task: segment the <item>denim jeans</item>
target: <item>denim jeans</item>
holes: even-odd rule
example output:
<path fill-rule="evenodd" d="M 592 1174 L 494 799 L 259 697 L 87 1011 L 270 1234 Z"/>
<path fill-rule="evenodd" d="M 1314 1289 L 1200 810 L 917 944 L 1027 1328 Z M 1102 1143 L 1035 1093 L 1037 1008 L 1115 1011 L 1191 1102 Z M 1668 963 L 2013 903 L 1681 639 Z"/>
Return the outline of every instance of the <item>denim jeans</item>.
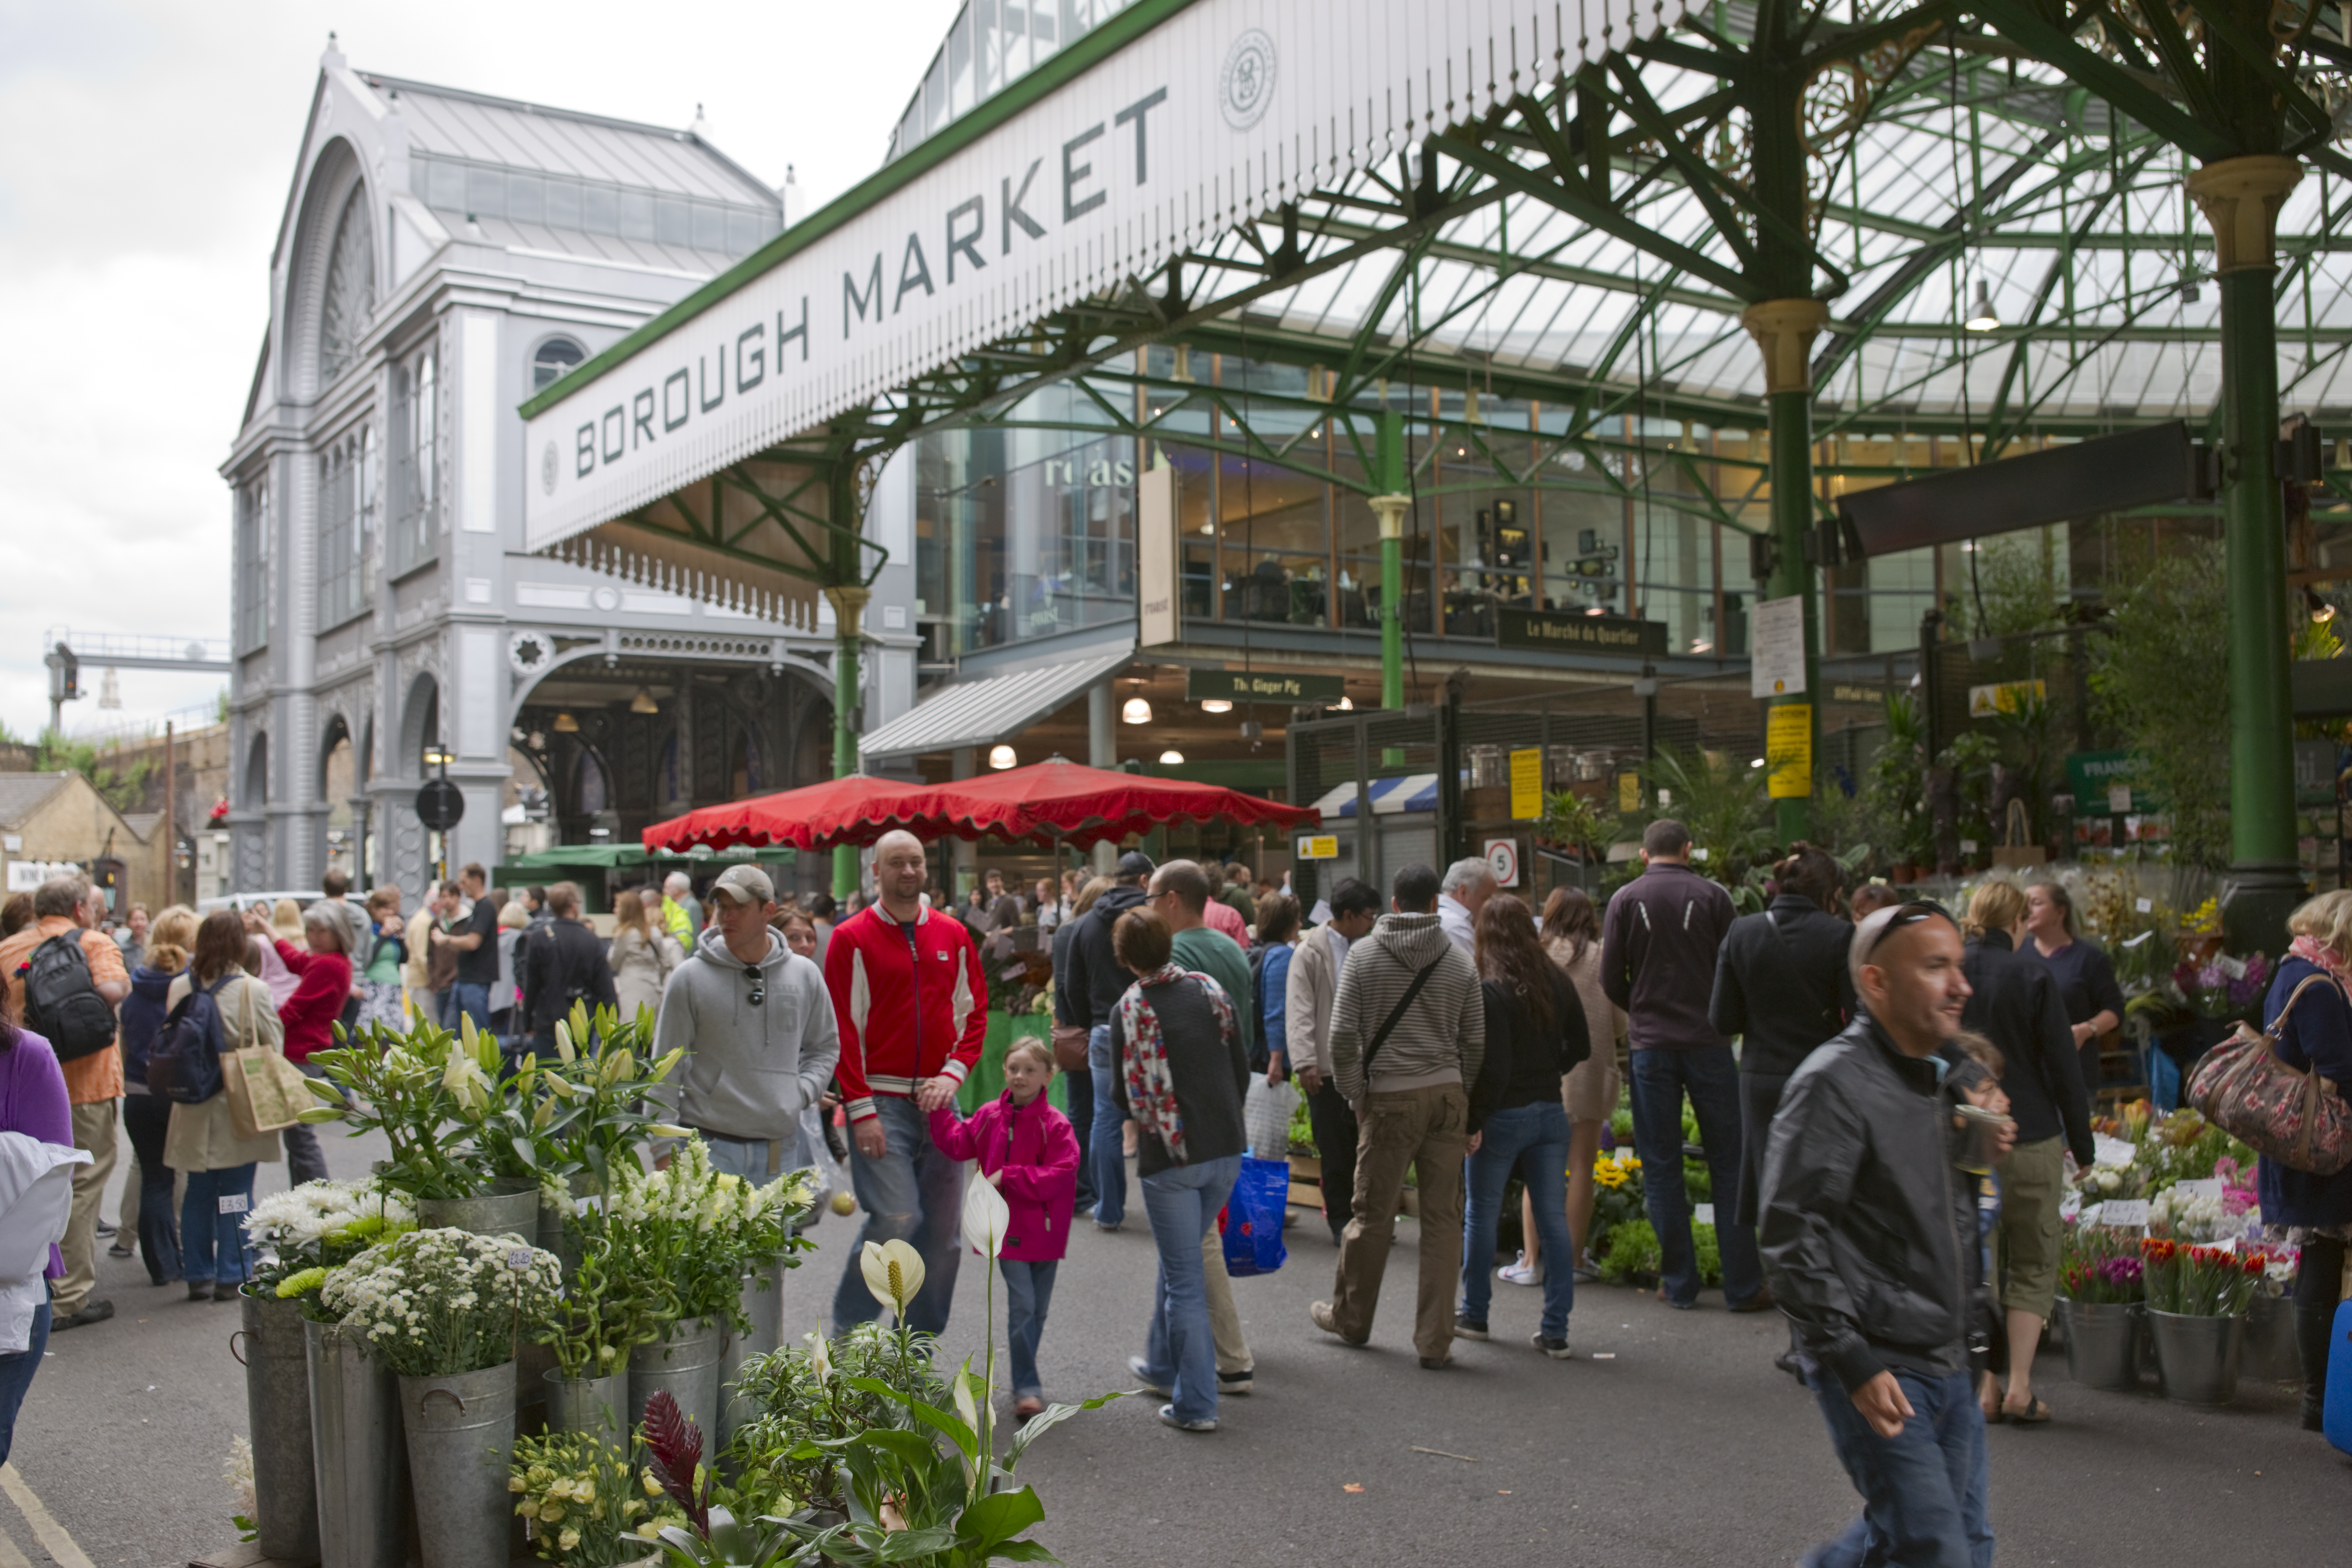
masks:
<path fill-rule="evenodd" d="M 1092 1135 L 1094 1117 L 1094 1076 L 1090 1067 L 1066 1070 L 1063 1073 L 1068 1118 L 1078 1146 L 1079 1158 L 1073 1214 L 1084 1213 L 1096 1204 L 1095 1173 L 1091 1160 Z"/>
<path fill-rule="evenodd" d="M 30 1384 L 42 1363 L 49 1334 L 53 1309 L 46 1300 L 35 1309 L 26 1351 L 0 1355 L 0 1464 L 7 1461 L 12 1447 L 14 1426 Z"/>
<path fill-rule="evenodd" d="M 704 1131 L 702 1137 L 713 1173 L 737 1175 L 753 1188 L 762 1188 L 807 1163 L 794 1158 L 799 1145 L 797 1129 L 793 1136 L 782 1141 L 785 1146 L 780 1152 L 778 1169 L 770 1171 L 769 1144 L 766 1141 L 744 1141 Z"/>
<path fill-rule="evenodd" d="M 1565 1195 L 1570 1127 L 1563 1101 L 1553 1099 L 1492 1112 L 1485 1121 L 1481 1144 L 1467 1163 L 1465 1250 L 1463 1264 L 1463 1315 L 1483 1325 L 1489 1314 L 1499 1214 L 1508 1178 L 1525 1155 L 1524 1174 L 1544 1258 L 1571 1261 L 1575 1256 L 1566 1223 Z M 1573 1304 L 1574 1268 L 1547 1267 L 1542 1289 L 1541 1331 L 1546 1338 L 1564 1338 Z"/>
<path fill-rule="evenodd" d="M 1641 1162 L 1646 1209 L 1661 1246 L 1663 1283 L 1669 1300 L 1685 1307 L 1695 1302 L 1700 1285 L 1683 1169 L 1682 1103 L 1687 1091 L 1704 1145 L 1714 1194 L 1717 1233 L 1727 1302 L 1737 1307 L 1754 1298 L 1764 1286 L 1754 1226 L 1736 1223 L 1741 1176 L 1741 1106 L 1737 1064 L 1728 1046 L 1686 1048 L 1643 1048 L 1632 1052 L 1631 1071 L 1635 1149 Z"/>
<path fill-rule="evenodd" d="M 490 1029 L 489 986 L 486 984 L 457 981 L 440 994 L 440 1025 L 454 1032 L 459 1029 L 458 1019 L 460 1013 L 472 1017 L 478 1031 L 487 1032 Z"/>
<path fill-rule="evenodd" d="M 1202 1245 L 1239 1176 L 1240 1154 L 1171 1168 L 1139 1179 L 1143 1201 L 1158 1254 L 1158 1268 L 1145 1358 L 1151 1381 L 1171 1389 L 1175 1417 L 1186 1421 L 1215 1419 L 1218 1405 L 1215 1346 L 1206 1295 Z"/>
<path fill-rule="evenodd" d="M 1010 1352 L 1012 1388 L 1015 1399 L 1043 1396 L 1035 1357 L 1048 1312 L 1059 1260 L 1023 1261 L 999 1258 L 999 1268 L 1006 1286 L 1008 1301 L 1007 1335 Z"/>
<path fill-rule="evenodd" d="M 879 1317 L 881 1309 L 866 1284 L 860 1263 L 864 1243 L 904 1239 L 915 1247 L 925 1267 L 925 1283 L 908 1305 L 906 1324 L 916 1331 L 936 1335 L 947 1325 L 962 1246 L 959 1236 L 964 1177 L 963 1163 L 949 1158 L 929 1138 L 927 1117 L 909 1098 L 878 1093 L 873 1099 L 888 1150 L 878 1161 L 866 1158 L 853 1141 L 849 1163 L 853 1191 L 866 1217 L 856 1245 L 849 1248 L 831 1312 L 835 1334 Z"/>
<path fill-rule="evenodd" d="M 1864 1500 L 1864 1511 L 1835 1539 L 1816 1547 L 1802 1560 L 1806 1568 L 1853 1568 L 1886 1563 L 1891 1568 L 1990 1568 L 1995 1545 L 1988 1516 L 1988 1458 L 1982 1415 L 1969 1375 L 1964 1372 L 1936 1377 L 1899 1369 L 1894 1373 L 1915 1413 L 1897 1437 L 1887 1440 L 1872 1429 L 1833 1375 L 1817 1370 L 1811 1384 L 1823 1412 L 1837 1455 Z"/>
<path fill-rule="evenodd" d="M 177 1223 L 173 1209 L 174 1173 L 163 1160 L 172 1103 L 167 1097 L 146 1094 L 128 1094 L 123 1100 L 123 1128 L 134 1149 L 139 1183 L 138 1244 L 152 1284 L 166 1285 L 181 1278 L 181 1266 Z"/>
<path fill-rule="evenodd" d="M 1112 1095 L 1118 1066 L 1112 1059 L 1111 1032 L 1108 1025 L 1093 1026 L 1089 1037 L 1089 1074 L 1096 1088 L 1090 1143 L 1096 1204 L 1095 1217 L 1097 1224 L 1113 1226 L 1123 1222 L 1128 1194 L 1123 1131 L 1126 1117 Z"/>
<path fill-rule="evenodd" d="M 237 1166 L 187 1173 L 181 1225 L 184 1277 L 191 1282 L 210 1280 L 229 1285 L 242 1284 L 250 1273 L 243 1223 L 250 1208 L 257 1165 L 252 1162 Z"/>

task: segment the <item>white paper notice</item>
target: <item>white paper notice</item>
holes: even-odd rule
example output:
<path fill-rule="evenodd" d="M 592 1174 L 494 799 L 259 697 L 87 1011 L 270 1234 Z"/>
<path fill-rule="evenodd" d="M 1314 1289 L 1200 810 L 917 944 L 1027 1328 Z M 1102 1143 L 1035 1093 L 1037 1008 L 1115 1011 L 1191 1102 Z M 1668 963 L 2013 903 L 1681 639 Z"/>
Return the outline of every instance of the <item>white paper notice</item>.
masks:
<path fill-rule="evenodd" d="M 2223 1196 L 2223 1182 L 2219 1178 L 2183 1180 L 2175 1184 L 2175 1189 L 2186 1198 L 2201 1198 L 2218 1201 Z"/>
<path fill-rule="evenodd" d="M 2111 1200 L 2103 1205 L 2100 1223 L 2112 1227 L 2145 1226 L 2148 1220 L 2149 1201 L 2144 1199 Z"/>
<path fill-rule="evenodd" d="M 2130 1164 L 2137 1151 L 2130 1142 L 2104 1134 L 2095 1134 L 2095 1161 L 2099 1163 L 2121 1166 Z"/>
<path fill-rule="evenodd" d="M 1711 1203 L 1702 1203 L 1695 1205 L 1694 1214 L 1695 1224 L 1712 1226 L 1716 1224 L 1715 1214 L 1715 1205 Z"/>
<path fill-rule="evenodd" d="M 1751 695 L 1758 698 L 1805 693 L 1806 689 L 1803 626 L 1803 600 L 1799 595 L 1759 602 L 1750 620 L 1751 671 Z"/>

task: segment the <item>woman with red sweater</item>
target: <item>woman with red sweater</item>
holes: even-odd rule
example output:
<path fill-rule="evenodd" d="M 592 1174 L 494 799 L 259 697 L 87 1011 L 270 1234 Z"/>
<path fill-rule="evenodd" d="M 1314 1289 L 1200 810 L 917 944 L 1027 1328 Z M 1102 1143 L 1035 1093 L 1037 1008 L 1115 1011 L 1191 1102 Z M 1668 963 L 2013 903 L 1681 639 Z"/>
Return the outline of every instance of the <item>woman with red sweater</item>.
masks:
<path fill-rule="evenodd" d="M 307 1059 L 312 1052 L 334 1047 L 333 1031 L 353 986 L 345 925 L 325 902 L 312 904 L 301 916 L 307 948 L 299 948 L 280 937 L 274 940 L 275 951 L 298 981 L 295 990 L 278 1006 L 278 1016 L 284 1027 L 284 1055 L 312 1078 L 324 1077 Z M 284 1129 L 290 1184 L 328 1177 L 329 1173 L 315 1131 L 305 1123 Z M 248 915 L 248 927 L 268 941 L 275 934 Z"/>
<path fill-rule="evenodd" d="M 1059 1262 L 1066 1253 L 1077 1176 L 1078 1147 L 1070 1121 L 1045 1099 L 1055 1070 L 1049 1049 L 1042 1039 L 1014 1040 L 1003 1059 L 1005 1091 L 962 1121 L 950 1104 L 928 1113 L 932 1142 L 952 1160 L 978 1160 L 982 1178 L 999 1188 L 1011 1214 L 998 1261 L 1008 1292 L 1008 1334 L 1016 1417 L 1024 1420 L 1045 1409 L 1035 1359 Z"/>

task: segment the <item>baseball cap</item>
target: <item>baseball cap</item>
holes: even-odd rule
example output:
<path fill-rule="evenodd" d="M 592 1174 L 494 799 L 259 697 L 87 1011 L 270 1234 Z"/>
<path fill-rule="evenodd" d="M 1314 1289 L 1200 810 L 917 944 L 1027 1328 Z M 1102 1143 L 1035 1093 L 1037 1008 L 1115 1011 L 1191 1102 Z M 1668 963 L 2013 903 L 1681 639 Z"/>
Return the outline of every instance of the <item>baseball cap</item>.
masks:
<path fill-rule="evenodd" d="M 717 879 L 711 889 L 714 896 L 723 896 L 739 904 L 764 904 L 774 900 L 774 889 L 771 878 L 762 870 L 754 865 L 740 864 L 730 868 Z"/>
<path fill-rule="evenodd" d="M 1156 872 L 1157 867 L 1153 859 L 1141 850 L 1129 850 L 1121 855 L 1117 863 L 1117 875 L 1121 880 L 1139 876 L 1149 876 Z"/>

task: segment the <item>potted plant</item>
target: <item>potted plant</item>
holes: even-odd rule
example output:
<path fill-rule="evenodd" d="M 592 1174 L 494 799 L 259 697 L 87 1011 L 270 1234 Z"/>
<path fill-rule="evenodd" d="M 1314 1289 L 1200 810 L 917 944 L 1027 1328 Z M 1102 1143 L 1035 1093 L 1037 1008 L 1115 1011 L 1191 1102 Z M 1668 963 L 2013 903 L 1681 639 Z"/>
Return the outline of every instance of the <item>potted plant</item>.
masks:
<path fill-rule="evenodd" d="M 257 1491 L 316 1479 L 318 1551 L 324 1568 L 400 1568 L 409 1509 L 406 1464 L 400 1448 L 397 1396 L 391 1370 L 329 1315 L 319 1299 L 329 1274 L 383 1239 L 415 1228 L 415 1215 L 403 1198 L 371 1181 L 352 1183 L 321 1180 L 258 1200 L 244 1224 L 259 1258 L 250 1290 L 272 1312 L 296 1315 L 305 1344 L 308 1399 L 300 1412 L 274 1411 L 266 1421 L 257 1410 L 252 1430 L 264 1446 L 256 1468 Z"/>
<path fill-rule="evenodd" d="M 514 1240 L 444 1228 L 407 1232 L 371 1247 L 326 1278 L 320 1300 L 397 1375 L 406 1447 L 417 1495 L 429 1503 L 419 1510 L 419 1541 L 424 1568 L 503 1568 L 508 1560 L 509 1466 L 515 1432 L 515 1346 L 520 1325 L 545 1313 L 560 1279 L 556 1258 Z"/>
<path fill-rule="evenodd" d="M 2134 1390 L 2139 1383 L 2138 1339 L 2143 1296 L 2143 1268 L 2136 1239 L 2123 1231 L 2100 1225 L 2069 1225 L 2063 1238 L 2058 1308 L 2063 1326 L 2070 1377 L 2086 1386 L 2109 1390 Z"/>
<path fill-rule="evenodd" d="M 2252 1295 L 2263 1278 L 2268 1262 L 2264 1255 L 2183 1243 L 2151 1236 L 2141 1242 L 2149 1321 L 2153 1329 L 2159 1371 L 2168 1397 L 2197 1405 L 2225 1405 L 2233 1398 L 2242 1351 L 2244 1319 Z"/>

